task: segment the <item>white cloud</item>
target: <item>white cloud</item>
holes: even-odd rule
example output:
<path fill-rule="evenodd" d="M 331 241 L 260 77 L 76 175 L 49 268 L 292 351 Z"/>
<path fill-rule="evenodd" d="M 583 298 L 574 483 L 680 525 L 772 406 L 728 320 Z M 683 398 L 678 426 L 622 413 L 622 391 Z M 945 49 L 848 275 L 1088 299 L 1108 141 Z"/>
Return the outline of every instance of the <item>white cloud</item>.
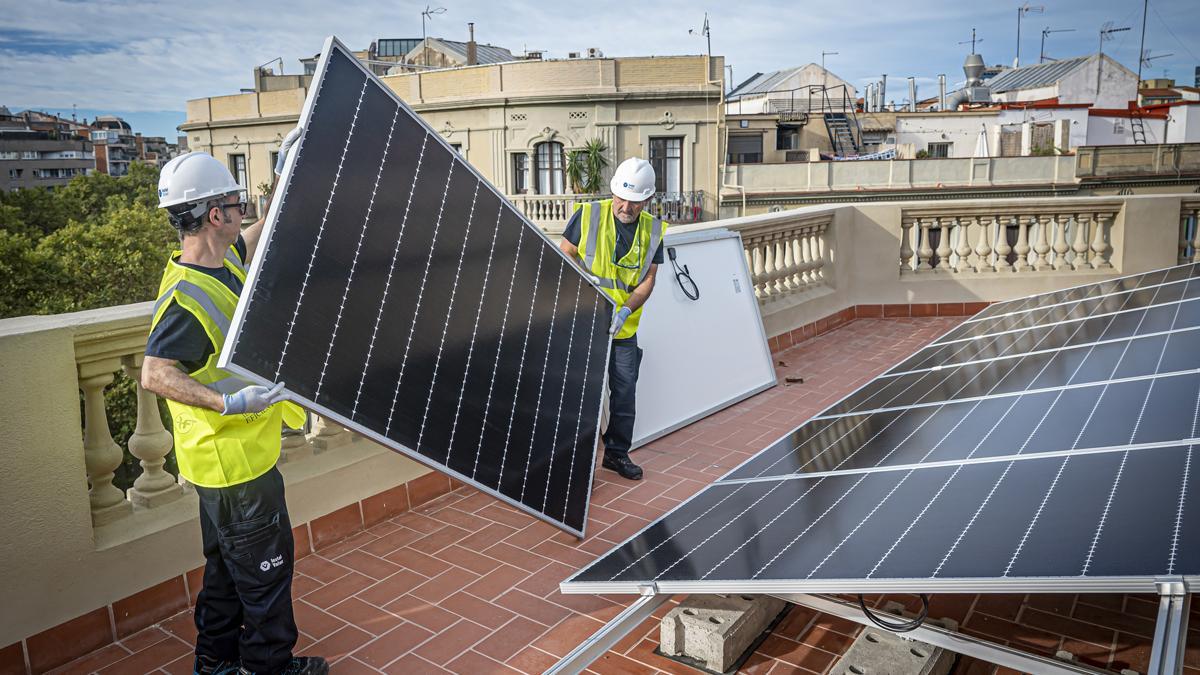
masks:
<path fill-rule="evenodd" d="M 1 103 L 124 110 L 182 110 L 187 99 L 233 93 L 252 84 L 252 67 L 281 56 L 288 72 L 299 72 L 298 58 L 315 53 L 330 33 L 356 49 L 380 37 L 420 37 L 420 4 L 297 0 L 285 5 L 217 0 L 208 3 L 45 0 L 37 3 L 15 3 L 0 17 Z M 968 48 L 955 43 L 969 39 L 972 25 L 984 39 L 979 48 L 988 63 L 1011 62 L 1015 44 L 1015 6 L 927 0 L 882 4 L 748 1 L 711 8 L 713 54 L 725 55 L 738 82 L 755 73 L 818 61 L 822 50 L 839 51 L 826 62 L 832 71 L 860 86 L 887 71 L 890 82 L 917 75 L 923 94 L 942 72 L 952 84 L 961 78 L 960 65 Z M 514 50 L 547 49 L 554 58 L 588 47 L 599 47 L 608 55 L 704 53 L 705 39 L 686 32 L 701 25 L 705 8 L 682 0 L 635 4 L 632 10 L 613 5 L 588 13 L 545 1 L 515 0 L 505 3 L 443 1 L 448 11 L 429 22 L 429 34 L 466 40 L 466 22 L 475 21 L 477 39 Z M 1027 18 L 1022 31 L 1023 61 L 1035 61 L 1042 26 L 1077 28 L 1076 32 L 1053 35 L 1047 51 L 1060 57 L 1094 52 L 1097 28 L 1106 20 L 1137 24 L 1140 10 L 1114 0 L 1068 0 Z M 1152 13 L 1147 44 L 1160 52 L 1175 51 L 1176 57 L 1155 63 L 1155 75 L 1168 66 L 1181 80 L 1190 80 L 1191 64 Z M 1164 20 L 1180 27 L 1200 23 L 1200 7 L 1187 0 L 1161 0 L 1154 5 Z M 1122 34 L 1105 50 L 1136 68 L 1137 29 Z M 32 46 L 21 46 L 29 35 L 59 42 L 67 47 Z"/>

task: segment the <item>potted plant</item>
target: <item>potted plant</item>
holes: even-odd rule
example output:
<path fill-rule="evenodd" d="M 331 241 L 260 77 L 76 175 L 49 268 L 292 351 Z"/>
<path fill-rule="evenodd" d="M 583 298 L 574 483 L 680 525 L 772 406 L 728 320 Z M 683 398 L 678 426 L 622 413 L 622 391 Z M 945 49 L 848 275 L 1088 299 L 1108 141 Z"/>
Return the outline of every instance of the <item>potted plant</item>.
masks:
<path fill-rule="evenodd" d="M 601 139 L 591 139 L 580 149 L 572 150 L 567 153 L 567 161 L 565 169 L 566 175 L 571 184 L 573 192 L 577 194 L 595 194 L 601 191 L 603 184 L 603 172 L 609 163 L 604 154 L 607 150 L 606 144 Z"/>

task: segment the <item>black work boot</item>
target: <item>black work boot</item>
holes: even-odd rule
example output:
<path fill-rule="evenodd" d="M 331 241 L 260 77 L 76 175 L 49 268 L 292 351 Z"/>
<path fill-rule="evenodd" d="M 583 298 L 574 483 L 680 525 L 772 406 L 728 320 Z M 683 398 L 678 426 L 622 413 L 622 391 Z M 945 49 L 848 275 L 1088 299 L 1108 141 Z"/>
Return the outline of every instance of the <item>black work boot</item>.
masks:
<path fill-rule="evenodd" d="M 213 657 L 201 655 L 197 655 L 194 660 L 193 671 L 193 675 L 236 675 L 240 669 L 238 661 L 233 661 L 221 660 Z"/>
<path fill-rule="evenodd" d="M 329 672 L 329 666 L 325 659 L 320 657 L 293 657 L 289 662 L 282 672 L 282 675 L 327 675 Z M 241 675 L 256 675 L 244 668 L 239 671 Z"/>
<path fill-rule="evenodd" d="M 606 453 L 602 463 L 603 467 L 616 472 L 622 477 L 628 480 L 639 480 L 643 477 L 643 472 L 641 468 L 630 460 L 628 456 L 617 457 Z"/>

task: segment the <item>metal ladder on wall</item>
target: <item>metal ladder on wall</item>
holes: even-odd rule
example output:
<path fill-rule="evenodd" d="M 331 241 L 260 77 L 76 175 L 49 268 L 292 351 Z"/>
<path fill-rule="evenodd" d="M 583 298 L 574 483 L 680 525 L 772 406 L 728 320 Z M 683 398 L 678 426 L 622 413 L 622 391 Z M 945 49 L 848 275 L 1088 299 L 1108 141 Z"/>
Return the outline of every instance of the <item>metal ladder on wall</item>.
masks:
<path fill-rule="evenodd" d="M 1130 125 L 1133 137 L 1133 143 L 1136 145 L 1142 145 L 1147 144 L 1144 123 L 1139 111 L 1135 111 L 1132 116 Z"/>
<path fill-rule="evenodd" d="M 841 102 L 837 110 L 831 102 L 829 95 L 829 88 L 821 87 L 821 103 L 823 117 L 833 150 L 839 156 L 843 157 L 857 155 L 861 150 L 861 132 L 855 111 L 855 102 L 848 96 L 848 92 L 845 87 L 841 85 Z"/>

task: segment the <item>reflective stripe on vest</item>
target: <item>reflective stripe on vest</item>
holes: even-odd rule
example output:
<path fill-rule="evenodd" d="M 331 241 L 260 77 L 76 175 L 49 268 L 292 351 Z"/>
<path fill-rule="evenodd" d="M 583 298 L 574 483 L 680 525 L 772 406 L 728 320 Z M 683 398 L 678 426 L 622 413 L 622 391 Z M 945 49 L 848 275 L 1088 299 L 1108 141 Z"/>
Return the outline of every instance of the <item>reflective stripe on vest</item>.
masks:
<path fill-rule="evenodd" d="M 225 487 L 249 481 L 268 471 L 278 461 L 282 423 L 297 429 L 303 425 L 306 413 L 291 402 L 277 404 L 258 414 L 225 416 L 208 409 L 167 400 L 172 417 L 176 456 L 181 475 L 194 484 L 204 487 Z M 238 297 L 219 280 L 203 272 L 178 264 L 176 252 L 166 266 L 155 306 L 151 330 L 157 325 L 172 302 L 192 314 L 208 336 L 214 350 L 204 364 L 189 375 L 198 382 L 222 394 L 233 393 L 252 383 L 217 367 L 216 363 L 230 327 Z M 222 263 L 244 282 L 245 270 L 232 246 Z"/>
<path fill-rule="evenodd" d="M 584 267 L 598 279 L 597 285 L 619 305 L 623 305 L 635 288 L 645 280 L 653 263 L 653 254 L 661 244 L 667 223 L 643 210 L 630 248 L 620 261 L 614 261 L 616 242 L 616 221 L 612 213 L 611 200 L 577 204 L 576 209 L 581 211 L 581 232 L 579 252 Z M 635 334 L 640 320 L 641 308 L 633 312 L 616 339 L 626 338 Z M 631 265 L 630 253 L 636 254 L 636 268 Z M 637 273 L 631 273 L 631 268 L 635 269 Z"/>

